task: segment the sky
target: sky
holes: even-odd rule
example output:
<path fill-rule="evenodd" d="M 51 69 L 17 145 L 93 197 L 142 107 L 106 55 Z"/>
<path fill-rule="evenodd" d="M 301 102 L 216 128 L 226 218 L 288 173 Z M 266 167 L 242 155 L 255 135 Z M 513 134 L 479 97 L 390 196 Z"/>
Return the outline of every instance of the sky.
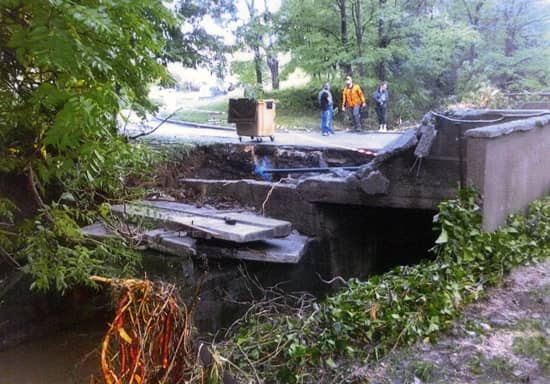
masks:
<path fill-rule="evenodd" d="M 204 26 L 208 28 L 208 30 L 217 35 L 224 37 L 224 41 L 228 44 L 233 44 L 235 40 L 232 32 L 240 25 L 241 25 L 247 21 L 249 17 L 248 9 L 245 0 L 236 0 L 238 22 L 232 23 L 228 26 L 218 26 L 210 17 L 206 17 L 202 22 Z M 281 0 L 267 0 L 268 4 L 269 10 L 273 12 L 278 11 L 281 5 Z M 255 0 L 255 8 L 258 12 L 262 12 L 265 10 L 264 5 L 264 0 Z"/>

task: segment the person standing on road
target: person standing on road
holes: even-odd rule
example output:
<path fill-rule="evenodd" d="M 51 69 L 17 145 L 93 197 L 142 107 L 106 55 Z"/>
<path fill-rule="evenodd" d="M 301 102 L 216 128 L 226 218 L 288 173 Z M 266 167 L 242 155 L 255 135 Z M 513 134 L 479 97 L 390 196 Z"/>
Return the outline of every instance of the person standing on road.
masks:
<path fill-rule="evenodd" d="M 345 86 L 343 90 L 342 99 L 342 111 L 346 111 L 346 108 L 350 112 L 353 123 L 353 131 L 357 132 L 361 130 L 361 115 L 360 117 L 361 107 L 366 107 L 366 100 L 362 90 L 359 85 L 353 84 L 352 79 L 349 75 L 345 79 Z"/>
<path fill-rule="evenodd" d="M 334 133 L 332 128 L 333 112 L 333 99 L 332 95 L 330 91 L 330 85 L 328 82 L 323 85 L 323 87 L 318 95 L 318 102 L 321 109 L 321 120 L 320 125 L 321 131 L 323 136 L 327 136 Z"/>
<path fill-rule="evenodd" d="M 387 83 L 382 80 L 373 95 L 375 102 L 375 109 L 377 114 L 379 125 L 379 130 L 384 132 L 387 131 L 387 113 L 389 98 L 389 94 L 387 88 Z"/>

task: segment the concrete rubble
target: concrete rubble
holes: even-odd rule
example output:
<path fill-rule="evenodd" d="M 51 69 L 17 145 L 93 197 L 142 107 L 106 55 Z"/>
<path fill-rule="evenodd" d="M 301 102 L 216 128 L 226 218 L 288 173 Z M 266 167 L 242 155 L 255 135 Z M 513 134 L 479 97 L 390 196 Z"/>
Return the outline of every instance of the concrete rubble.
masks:
<path fill-rule="evenodd" d="M 208 207 L 199 208 L 191 205 L 165 201 L 143 201 L 132 204 L 112 206 L 112 211 L 124 220 L 143 221 L 141 225 L 133 225 L 133 231 L 139 234 L 147 248 L 177 256 L 188 257 L 199 257 L 206 256 L 215 258 L 260 261 L 276 263 L 298 263 L 307 250 L 310 239 L 292 230 L 291 222 L 264 217 L 242 209 L 234 210 L 219 210 Z M 91 237 L 102 238 L 117 236 L 116 230 L 109 229 L 101 222 L 82 228 L 83 233 Z M 151 225 L 154 229 L 145 229 Z"/>

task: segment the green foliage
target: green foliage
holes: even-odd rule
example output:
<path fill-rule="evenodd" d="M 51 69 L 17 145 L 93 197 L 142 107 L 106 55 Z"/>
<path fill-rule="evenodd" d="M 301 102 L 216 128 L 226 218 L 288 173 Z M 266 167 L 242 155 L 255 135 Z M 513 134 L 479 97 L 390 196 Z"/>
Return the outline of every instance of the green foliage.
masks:
<path fill-rule="evenodd" d="M 317 98 L 319 92 L 321 88 L 321 84 L 317 86 L 313 85 L 308 87 L 298 88 L 292 88 L 265 93 L 265 98 L 273 99 L 277 100 L 277 110 L 285 110 L 285 113 L 291 112 L 296 113 L 314 110 L 319 110 Z"/>
<path fill-rule="evenodd" d="M 80 226 L 73 218 L 75 214 L 72 209 L 65 205 L 54 204 L 48 211 L 52 225 L 44 225 L 43 222 L 47 222 L 44 217 L 38 216 L 32 224 L 27 229 L 21 255 L 28 260 L 28 264 L 24 269 L 34 277 L 34 281 L 31 287 L 42 290 L 53 288 L 61 292 L 76 284 L 92 285 L 89 275 L 98 275 L 124 277 L 131 276 L 135 273 L 141 259 L 140 255 L 134 252 L 122 239 L 100 242 L 85 238 L 80 231 Z"/>
<path fill-rule="evenodd" d="M 5 252 L 6 253 L 12 249 L 13 245 L 13 240 L 16 236 L 14 229 L 15 225 L 14 224 L 16 206 L 8 199 L 0 197 L 0 254 Z"/>
<path fill-rule="evenodd" d="M 11 1 L 2 5 L 0 12 L 3 29 L 0 51 L 2 58 L 0 84 L 2 103 L 10 108 L 1 121 L 3 134 L 0 138 L 0 148 L 6 152 L 0 159 L 0 169 L 19 170 L 31 163 L 42 182 L 71 176 L 74 163 L 96 163 L 99 159 L 95 150 L 102 147 L 105 152 L 115 137 L 115 118 L 120 108 L 126 106 L 139 106 L 142 111 L 153 108 L 147 98 L 147 84 L 165 74 L 164 70 L 155 59 L 155 53 L 160 54 L 163 45 L 162 28 L 171 17 L 158 0 L 127 1 L 107 1 L 99 8 L 96 1 L 88 1 L 76 6 L 72 1 L 60 1 L 45 3 L 41 1 Z"/>
<path fill-rule="evenodd" d="M 19 236 L 1 237 L 3 247 L 12 259 L 29 262 L 23 269 L 35 277 L 34 287 L 64 289 L 73 284 L 87 282 L 89 273 L 120 274 L 131 270 L 138 258 L 119 244 L 99 244 L 82 239 L 77 226 L 87 223 L 96 204 L 106 200 L 133 197 L 136 190 L 131 187 L 155 161 L 155 154 L 138 145 L 131 145 L 117 135 L 116 118 L 121 108 L 133 108 L 142 114 L 155 108 L 147 98 L 148 84 L 167 77 L 159 58 L 164 54 L 164 37 L 174 24 L 174 19 L 160 0 L 86 0 L 77 2 L 66 0 L 6 0 L 0 4 L 0 137 L 0 172 L 26 175 L 38 206 L 43 211 L 31 223 L 11 229 Z"/>
<path fill-rule="evenodd" d="M 372 0 L 336 1 L 332 0 L 288 0 L 283 3 L 277 19 L 279 39 L 282 49 L 291 53 L 291 61 L 285 68 L 286 73 L 299 67 L 315 78 L 339 79 L 352 73 L 356 80 L 369 91 L 381 77 L 389 82 L 390 96 L 390 121 L 417 119 L 428 109 L 441 107 L 447 98 L 474 95 L 488 87 L 504 91 L 545 91 L 550 85 L 550 80 L 546 65 L 550 58 L 550 8 L 538 0 L 500 2 L 495 0 L 468 0 L 457 2 L 384 1 Z"/>
<path fill-rule="evenodd" d="M 519 337 L 514 338 L 513 345 L 513 351 L 518 354 L 530 358 L 534 358 L 537 362 L 540 368 L 546 370 L 550 370 L 550 344 L 548 340 L 543 334 L 533 336 Z"/>
<path fill-rule="evenodd" d="M 81 209 L 93 209 L 94 202 L 97 198 L 117 200 L 140 197 L 143 191 L 136 182 L 149 179 L 155 166 L 161 159 L 161 154 L 143 144 L 128 145 L 122 138 L 113 138 L 109 147 L 95 147 L 91 146 L 85 149 L 92 152 L 83 154 L 90 159 L 86 164 L 69 162 L 73 167 L 71 177 L 64 179 L 58 178 L 60 184 L 65 192 L 62 196 L 63 200 L 68 200 Z"/>
<path fill-rule="evenodd" d="M 205 65 L 214 73 L 220 75 L 224 74 L 226 63 L 226 55 L 231 49 L 223 42 L 223 38 L 212 33 L 202 22 L 207 16 L 219 25 L 226 25 L 230 22 L 235 20 L 236 8 L 234 0 L 211 1 L 205 0 L 178 0 L 173 2 L 174 9 L 180 22 L 168 28 L 168 40 L 162 54 L 163 60 L 182 63 L 185 67 L 194 67 L 200 65 Z"/>
<path fill-rule="evenodd" d="M 382 275 L 372 277 L 368 281 L 348 280 L 346 289 L 320 303 L 300 304 L 300 311 L 274 314 L 264 310 L 258 315 L 249 317 L 247 324 L 240 329 L 234 340 L 237 345 L 227 345 L 232 361 L 240 361 L 243 371 L 251 365 L 266 377 L 278 377 L 271 382 L 310 383 L 323 374 L 334 376 L 345 371 L 345 357 L 376 358 L 399 345 L 410 345 L 420 340 L 432 341 L 456 319 L 465 305 L 479 298 L 487 285 L 495 284 L 513 267 L 546 257 L 550 254 L 550 196 L 532 204 L 526 216 L 512 215 L 506 227 L 492 233 L 481 232 L 481 217 L 475 193 L 463 189 L 456 200 L 443 202 L 435 219 L 436 227 L 440 234 L 433 249 L 438 258 L 433 262 L 426 262 L 413 266 L 400 266 Z"/>
<path fill-rule="evenodd" d="M 412 370 L 415 377 L 417 377 L 424 382 L 431 382 L 433 374 L 436 367 L 431 362 L 427 361 L 417 361 L 412 364 Z"/>
<path fill-rule="evenodd" d="M 240 83 L 248 87 L 252 86 L 256 84 L 256 77 L 255 66 L 254 61 L 250 60 L 251 61 L 236 61 L 232 62 L 231 67 L 231 72 L 239 78 Z M 268 72 L 266 66 L 262 65 L 262 73 L 264 74 Z"/>

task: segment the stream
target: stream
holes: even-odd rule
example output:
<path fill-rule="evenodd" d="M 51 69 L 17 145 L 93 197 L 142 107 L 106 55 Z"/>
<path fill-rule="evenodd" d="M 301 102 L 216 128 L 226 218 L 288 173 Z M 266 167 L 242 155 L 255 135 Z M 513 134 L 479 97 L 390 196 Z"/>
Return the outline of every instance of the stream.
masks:
<path fill-rule="evenodd" d="M 0 383 L 5 384 L 72 384 L 89 383 L 91 374 L 98 378 L 100 370 L 100 345 L 103 336 L 103 332 L 97 324 L 94 329 L 89 327 L 79 330 L 67 330 L 42 338 L 37 338 L 14 347 L 0 351 Z"/>

